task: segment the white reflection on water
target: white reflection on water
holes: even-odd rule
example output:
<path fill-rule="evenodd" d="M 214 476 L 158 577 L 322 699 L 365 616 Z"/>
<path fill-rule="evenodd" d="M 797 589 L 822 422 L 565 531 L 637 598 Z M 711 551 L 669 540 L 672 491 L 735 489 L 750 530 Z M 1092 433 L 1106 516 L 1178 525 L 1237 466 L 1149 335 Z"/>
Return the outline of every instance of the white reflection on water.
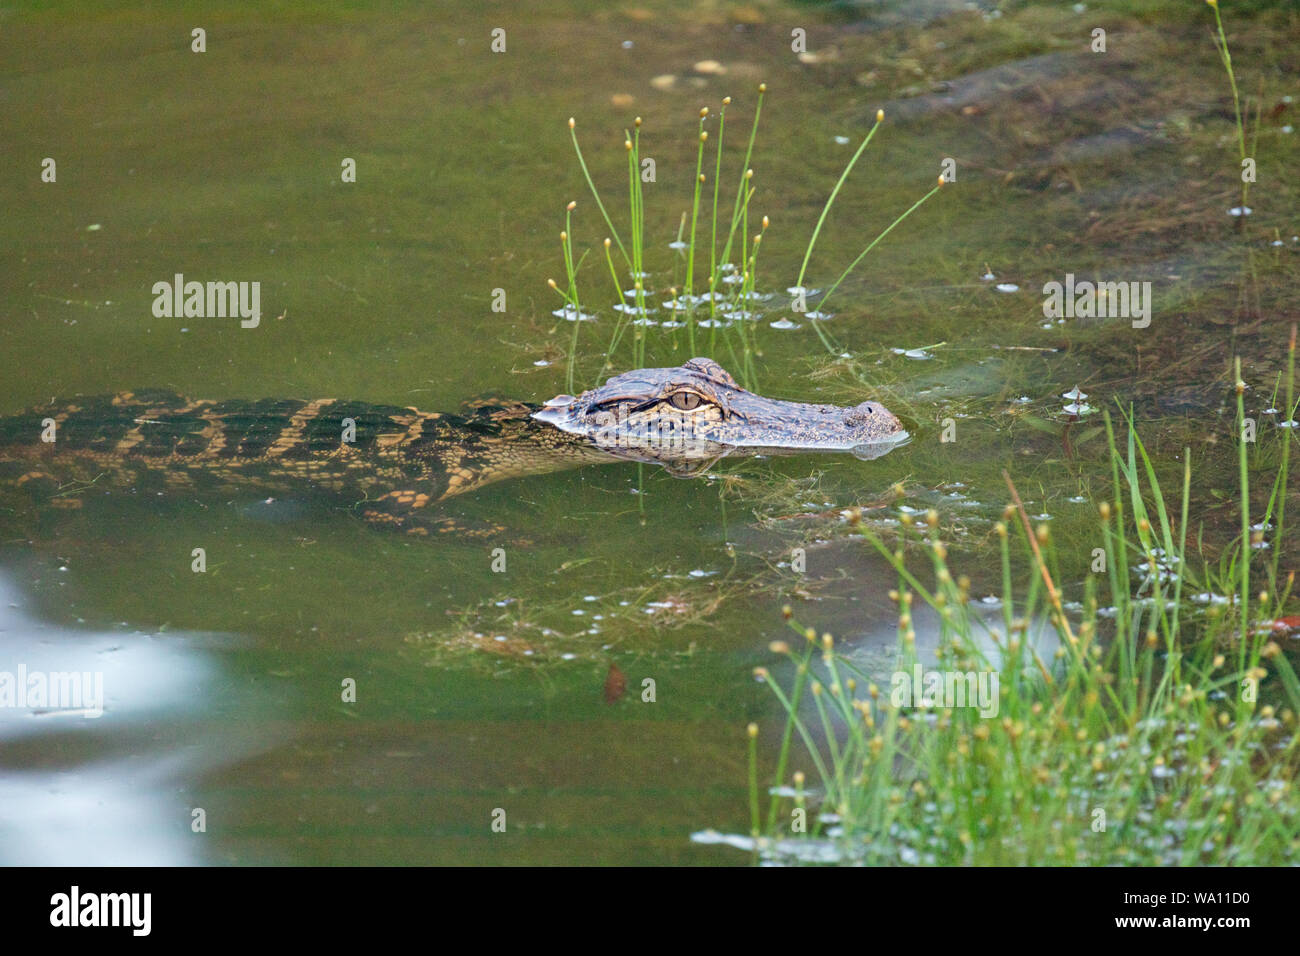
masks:
<path fill-rule="evenodd" d="M 82 711 L 26 706 L 0 706 L 0 865 L 194 865 L 208 862 L 209 835 L 190 832 L 191 786 L 209 771 L 255 749 L 248 738 L 233 739 L 229 725 L 214 727 L 205 720 L 223 679 L 218 657 L 210 649 L 216 641 L 228 645 L 231 639 L 178 631 L 154 636 L 138 632 L 74 629 L 42 622 L 24 612 L 27 599 L 10 578 L 0 572 L 0 672 L 97 672 L 103 674 L 103 716 L 89 719 Z"/>

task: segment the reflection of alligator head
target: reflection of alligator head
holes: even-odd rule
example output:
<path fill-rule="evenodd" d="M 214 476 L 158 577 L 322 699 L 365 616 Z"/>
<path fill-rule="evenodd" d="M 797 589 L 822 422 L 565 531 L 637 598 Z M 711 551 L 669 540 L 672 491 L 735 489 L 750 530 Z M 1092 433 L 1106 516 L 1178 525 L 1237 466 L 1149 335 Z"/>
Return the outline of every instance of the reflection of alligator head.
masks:
<path fill-rule="evenodd" d="M 909 438 L 898 419 L 879 403 L 867 401 L 851 408 L 788 402 L 765 398 L 744 390 L 716 361 L 697 357 L 676 368 L 639 369 L 613 377 L 602 386 L 577 396 L 558 395 L 532 417 L 585 439 L 600 450 L 621 458 L 658 463 L 676 475 L 687 476 L 701 473 L 721 457 L 729 455 L 788 454 L 807 451 L 847 451 L 863 459 L 877 458 Z"/>

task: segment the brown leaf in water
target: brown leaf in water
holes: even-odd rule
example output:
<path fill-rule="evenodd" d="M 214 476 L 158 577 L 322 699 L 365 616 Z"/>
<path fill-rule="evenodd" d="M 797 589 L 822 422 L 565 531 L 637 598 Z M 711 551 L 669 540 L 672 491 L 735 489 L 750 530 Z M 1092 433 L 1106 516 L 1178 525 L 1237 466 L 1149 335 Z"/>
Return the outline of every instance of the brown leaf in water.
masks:
<path fill-rule="evenodd" d="M 615 703 L 625 694 L 627 684 L 626 678 L 617 665 L 611 662 L 604 685 L 604 699 L 607 704 Z"/>

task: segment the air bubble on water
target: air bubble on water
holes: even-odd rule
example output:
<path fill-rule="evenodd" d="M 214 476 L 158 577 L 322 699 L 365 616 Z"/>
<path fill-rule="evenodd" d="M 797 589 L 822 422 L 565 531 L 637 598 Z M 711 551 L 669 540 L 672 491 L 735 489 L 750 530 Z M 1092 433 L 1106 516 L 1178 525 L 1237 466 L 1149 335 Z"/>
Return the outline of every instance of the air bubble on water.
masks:
<path fill-rule="evenodd" d="M 673 329 L 684 327 L 685 323 L 680 321 L 674 321 L 668 320 L 660 323 L 660 328 Z"/>
<path fill-rule="evenodd" d="M 1063 393 L 1061 397 L 1075 401 L 1082 401 L 1088 397 L 1087 393 L 1082 392 L 1077 386 L 1067 393 Z"/>
<path fill-rule="evenodd" d="M 980 277 L 982 281 L 990 282 L 996 280 L 996 275 L 991 272 L 987 272 Z"/>
<path fill-rule="evenodd" d="M 743 275 L 733 272 L 722 277 L 722 282 L 728 284 L 738 284 L 744 281 Z"/>
<path fill-rule="evenodd" d="M 1296 420 L 1292 419 L 1285 422 L 1278 423 L 1278 427 L 1282 428 L 1293 429 L 1300 425 Z"/>
<path fill-rule="evenodd" d="M 821 290 L 800 286 L 787 287 L 786 291 L 789 295 L 794 296 L 802 295 L 809 296 L 819 295 Z"/>
<path fill-rule="evenodd" d="M 995 287 L 996 290 L 1003 293 L 1013 293 L 1019 291 L 1019 285 L 1012 283 L 998 283 Z"/>
<path fill-rule="evenodd" d="M 542 359 L 536 361 L 534 361 L 533 365 L 540 368 L 549 367 L 551 363 L 548 360 Z"/>
<path fill-rule="evenodd" d="M 772 328 L 784 330 L 798 329 L 802 326 L 785 318 L 769 323 Z"/>
<path fill-rule="evenodd" d="M 1071 415 L 1080 416 L 1092 413 L 1095 409 L 1086 403 L 1071 403 L 1063 407 L 1063 411 L 1067 414 Z"/>
<path fill-rule="evenodd" d="M 835 143 L 839 145 L 848 145 L 851 141 L 849 137 L 838 135 L 837 134 L 834 138 Z"/>
<path fill-rule="evenodd" d="M 1228 214 L 1233 217 L 1250 216 L 1253 212 L 1253 208 L 1246 206 L 1242 207 L 1233 207 L 1228 210 Z"/>
<path fill-rule="evenodd" d="M 805 317 L 812 320 L 825 320 L 833 318 L 835 314 L 823 312 L 818 310 L 815 310 L 805 313 Z"/>
<path fill-rule="evenodd" d="M 688 243 L 678 240 L 668 244 L 668 248 L 676 250 L 683 250 L 688 248 Z"/>

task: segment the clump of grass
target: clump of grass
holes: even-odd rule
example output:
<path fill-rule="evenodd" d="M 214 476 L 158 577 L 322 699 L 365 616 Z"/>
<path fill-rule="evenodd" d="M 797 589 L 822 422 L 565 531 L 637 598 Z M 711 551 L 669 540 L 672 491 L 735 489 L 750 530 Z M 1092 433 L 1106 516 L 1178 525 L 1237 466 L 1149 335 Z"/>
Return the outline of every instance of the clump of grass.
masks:
<path fill-rule="evenodd" d="M 787 713 L 765 817 L 759 811 L 756 729 L 750 728 L 750 848 L 768 861 L 926 864 L 1279 864 L 1300 862 L 1300 807 L 1292 783 L 1300 767 L 1300 681 L 1269 627 L 1288 603 L 1292 581 L 1278 582 L 1276 559 L 1251 561 L 1260 535 L 1251 528 L 1246 441 L 1239 440 L 1241 536 L 1202 579 L 1235 594 L 1203 611 L 1185 594 L 1191 468 L 1185 453 L 1181 492 L 1172 508 L 1130 416 L 1118 440 L 1107 417 L 1113 492 L 1097 509 L 1106 573 L 1101 589 L 1086 579 L 1080 604 L 1067 604 L 1057 583 L 1055 545 L 1046 524 L 1033 527 L 1008 476 L 1012 501 L 997 528 L 1002 578 L 1001 620 L 992 621 L 969 604 L 969 581 L 952 571 L 935 511 L 920 525 L 906 512 L 893 545 L 857 521 L 858 533 L 896 569 L 899 640 L 890 684 L 836 650 L 834 640 L 800 624 L 787 606 L 785 615 L 798 640 L 770 647 L 794 671 L 786 689 L 766 667 L 757 671 Z M 968 682 L 973 675 L 994 691 L 976 709 L 960 696 L 918 701 L 910 693 L 916 668 Z M 939 643 L 934 663 L 922 665 L 913 610 L 922 605 L 937 615 Z M 1274 554 L 1282 540 L 1285 469 L 1265 511 L 1274 520 Z M 925 584 L 907 557 L 919 547 L 928 559 L 934 582 Z M 1130 563 L 1143 560 L 1148 570 L 1136 595 L 1130 584 Z M 1032 574 L 1017 583 L 1013 553 L 1026 559 Z M 1246 424 L 1240 383 L 1237 390 L 1238 426 Z M 797 758 L 810 772 L 786 773 Z M 1295 378 L 1293 332 L 1288 389 Z"/>
<path fill-rule="evenodd" d="M 721 101 L 711 174 L 706 165 L 706 150 L 712 138 L 705 126 L 711 115 L 709 106 L 699 108 L 696 159 L 690 208 L 682 213 L 675 244 L 681 253 L 673 272 L 684 262 L 685 274 L 667 289 L 671 299 L 669 329 L 663 344 L 672 351 L 679 346 L 678 328 L 684 329 L 685 344 L 692 355 L 703 354 L 728 364 L 746 388 L 757 388 L 755 357 L 761 353 L 758 333 L 761 323 L 741 318 L 723 324 L 719 316 L 753 311 L 758 291 L 758 255 L 770 218 L 762 215 L 760 230 L 751 231 L 750 209 L 755 192 L 752 157 L 767 86 L 761 84 L 728 223 L 722 197 L 723 146 L 730 96 Z M 603 242 L 607 269 L 613 282 L 620 313 L 604 350 L 603 370 L 612 369 L 630 323 L 633 328 L 630 362 L 634 367 L 645 365 L 649 335 L 642 320 L 648 317 L 646 280 L 649 276 L 645 235 L 646 222 L 640 151 L 641 118 L 637 118 L 623 141 L 628 160 L 628 210 L 631 234 L 625 244 L 596 186 L 577 138 L 575 119 L 569 119 L 570 136 L 585 180 L 610 234 Z M 883 121 L 883 112 L 878 111 L 876 121 L 838 180 L 811 235 L 796 284 L 801 288 L 817 238 L 842 187 Z M 578 311 L 577 270 L 570 241 L 571 223 L 567 215 L 563 243 L 568 288 L 547 280 L 571 310 Z M 883 230 L 842 273 L 823 298 L 823 304 L 878 243 L 939 190 L 937 185 Z M 633 281 L 632 307 L 628 309 L 614 250 Z M 569 390 L 573 392 L 579 330 L 575 327 L 569 351 Z M 816 318 L 808 318 L 823 343 L 831 352 L 839 351 Z M 696 334 L 707 315 L 707 344 Z M 696 268 L 707 259 L 708 267 L 701 284 Z M 708 290 L 700 296 L 695 291 L 702 286 Z M 707 257 L 701 244 L 708 242 Z"/>

